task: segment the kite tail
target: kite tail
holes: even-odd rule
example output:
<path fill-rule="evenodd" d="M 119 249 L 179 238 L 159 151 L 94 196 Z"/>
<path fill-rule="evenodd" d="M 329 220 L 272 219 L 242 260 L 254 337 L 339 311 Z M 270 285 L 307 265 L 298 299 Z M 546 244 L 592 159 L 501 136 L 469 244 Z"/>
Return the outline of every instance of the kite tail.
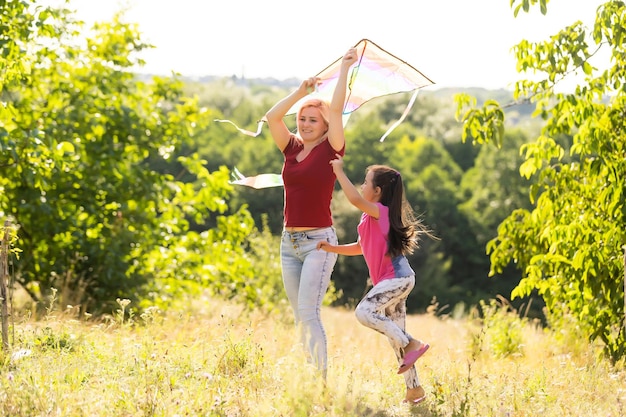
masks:
<path fill-rule="evenodd" d="M 380 142 L 383 142 L 388 135 L 405 119 L 413 105 L 415 101 L 418 94 L 419 90 L 415 90 L 405 110 L 401 116 L 399 120 L 398 120 L 389 128 L 385 134 L 381 137 Z"/>
<path fill-rule="evenodd" d="M 258 136 L 261 132 L 265 119 L 262 119 L 258 121 L 257 131 L 255 132 L 250 131 L 239 127 L 234 123 L 229 120 L 214 119 L 215 122 L 228 123 L 234 126 L 237 130 L 246 135 L 254 137 Z"/>
<path fill-rule="evenodd" d="M 229 181 L 229 184 L 233 184 L 246 186 L 257 189 L 267 188 L 274 187 L 283 187 L 283 180 L 281 174 L 273 174 L 271 173 L 261 174 L 251 177 L 247 177 L 242 174 L 235 166 L 231 173 L 233 180 Z"/>

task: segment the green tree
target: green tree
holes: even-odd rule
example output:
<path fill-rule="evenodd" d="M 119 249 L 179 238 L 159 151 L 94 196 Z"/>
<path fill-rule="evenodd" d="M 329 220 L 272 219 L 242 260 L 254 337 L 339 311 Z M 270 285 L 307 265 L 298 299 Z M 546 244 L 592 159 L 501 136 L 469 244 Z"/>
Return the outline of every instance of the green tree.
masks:
<path fill-rule="evenodd" d="M 501 149 L 491 146 L 477 147 L 480 151 L 473 167 L 464 173 L 460 186 L 461 202 L 459 208 L 468 220 L 472 235 L 476 237 L 477 245 L 483 249 L 489 241 L 498 236 L 498 225 L 516 209 L 533 209 L 529 199 L 530 180 L 519 175 L 519 169 L 524 160 L 518 149 L 529 142 L 527 134 L 521 129 L 506 131 Z M 491 280 L 488 286 L 484 281 L 477 283 L 480 288 L 488 288 L 491 297 L 500 295 L 510 299 L 512 290 L 518 284 L 521 277 L 519 270 L 510 267 L 505 269 Z M 517 308 L 526 303 L 532 304 L 525 310 L 534 317 L 542 317 L 543 302 L 535 297 L 525 297 L 513 302 Z M 484 268 L 489 269 L 489 257 L 482 257 Z"/>
<path fill-rule="evenodd" d="M 134 25 L 123 23 L 120 14 L 111 22 L 95 24 L 94 33 L 83 42 L 78 38 L 82 27 L 72 19 L 70 11 L 38 8 L 33 1 L 2 3 L 3 77 L 12 82 L 5 83 L 0 110 L 0 216 L 12 216 L 19 225 L 19 244 L 24 252 L 16 267 L 16 279 L 36 301 L 43 301 L 53 286 L 59 290 L 63 304 L 79 305 L 93 312 L 109 311 L 118 297 L 142 300 L 160 301 L 187 288 L 211 287 L 216 294 L 257 302 L 263 290 L 248 283 L 255 274 L 250 254 L 246 253 L 248 238 L 256 233 L 253 220 L 244 206 L 226 215 L 232 188 L 227 184 L 229 172 L 224 168 L 209 173 L 204 160 L 192 154 L 172 160 L 179 149 L 190 142 L 207 119 L 195 100 L 182 95 L 182 84 L 175 79 L 153 78 L 149 83 L 137 80 L 130 68 L 141 64 L 140 53 L 149 46 L 142 42 Z M 186 182 L 152 167 L 174 164 L 184 169 Z M 190 222 L 200 225 L 210 223 L 215 227 L 190 232 Z M 5 57 L 17 55 L 19 66 L 8 63 Z"/>
<path fill-rule="evenodd" d="M 512 296 L 523 297 L 535 290 L 543 297 L 552 320 L 570 313 L 592 341 L 601 340 L 607 355 L 615 361 L 626 356 L 626 333 L 624 315 L 624 245 L 626 241 L 626 147 L 626 89 L 626 7 L 623 1 L 612 0 L 598 7 L 593 29 L 585 28 L 581 22 L 575 22 L 543 42 L 522 41 L 515 48 L 519 72 L 533 71 L 536 75 L 535 80 L 522 80 L 516 83 L 514 94 L 516 100 L 528 100 L 535 104 L 535 114 L 545 121 L 540 135 L 534 142 L 524 145 L 520 149 L 525 159 L 520 169 L 522 176 L 534 179 L 531 189 L 531 199 L 534 209 L 517 209 L 499 226 L 498 235 L 487 247 L 491 257 L 491 274 L 499 273 L 512 262 L 521 269 L 523 276 Z M 479 109 L 471 107 L 461 116 L 465 126 L 464 137 L 480 142 L 502 143 L 503 112 L 498 103 L 491 102 Z M 558 92 L 558 84 L 573 73 L 585 76 L 572 91 Z M 516 14 L 522 9 L 527 10 L 538 1 L 525 0 L 515 7 Z M 469 101 L 467 97 L 459 97 L 459 115 Z M 571 146 L 564 146 L 558 142 L 565 135 L 571 138 Z M 541 0 L 540 5 L 545 14 L 547 1 Z M 600 62 L 601 52 L 605 52 L 605 60 Z"/>
<path fill-rule="evenodd" d="M 532 206 L 528 198 L 530 181 L 519 175 L 519 169 L 524 159 L 518 150 L 530 141 L 527 136 L 522 130 L 517 129 L 506 132 L 502 147 L 488 146 L 479 147 L 480 151 L 473 167 L 463 174 L 460 189 L 463 202 L 460 207 L 470 221 L 471 228 L 479 244 L 484 247 L 488 241 L 496 237 L 498 225 L 516 209 L 531 209 Z"/>

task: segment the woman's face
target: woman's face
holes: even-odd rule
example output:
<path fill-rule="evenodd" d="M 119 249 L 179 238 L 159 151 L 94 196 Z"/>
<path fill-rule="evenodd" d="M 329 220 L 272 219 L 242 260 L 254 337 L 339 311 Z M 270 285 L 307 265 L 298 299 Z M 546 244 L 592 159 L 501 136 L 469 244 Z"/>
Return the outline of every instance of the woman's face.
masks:
<path fill-rule="evenodd" d="M 321 113 L 317 107 L 307 107 L 303 108 L 297 121 L 298 131 L 301 137 L 305 141 L 315 141 L 320 139 L 327 132 L 328 127 L 321 114 Z"/>

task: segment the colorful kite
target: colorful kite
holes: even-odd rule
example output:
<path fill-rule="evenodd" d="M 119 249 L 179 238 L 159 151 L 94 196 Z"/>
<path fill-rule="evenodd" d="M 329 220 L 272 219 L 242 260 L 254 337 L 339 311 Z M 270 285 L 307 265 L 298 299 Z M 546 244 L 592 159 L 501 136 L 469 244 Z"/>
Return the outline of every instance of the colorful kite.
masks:
<path fill-rule="evenodd" d="M 381 142 L 404 120 L 415 101 L 419 89 L 435 83 L 411 65 L 383 49 L 368 39 L 363 39 L 355 45 L 359 59 L 353 66 L 348 79 L 348 89 L 343 112 L 345 125 L 351 113 L 355 111 L 364 104 L 374 98 L 404 92 L 414 92 L 407 106 L 400 119 L 393 124 L 381 138 Z M 330 102 L 335 87 L 337 83 L 342 58 L 341 57 L 316 75 L 320 80 L 317 90 L 295 104 L 287 114 L 294 114 L 305 100 L 312 98 L 319 98 Z M 232 124 L 242 133 L 255 137 L 260 134 L 265 119 L 260 119 L 256 133 L 238 127 L 229 120 L 215 120 Z M 252 177 L 245 177 L 250 182 Z M 277 175 L 275 174 L 262 174 L 266 175 Z"/>
<path fill-rule="evenodd" d="M 371 99 L 397 93 L 415 91 L 414 95 L 421 88 L 434 84 L 435 83 L 409 64 L 383 49 L 370 40 L 364 39 L 356 44 L 358 60 L 352 67 L 352 71 L 348 79 L 348 89 L 343 114 L 349 115 Z M 334 62 L 316 75 L 321 81 L 316 92 L 311 96 L 330 101 L 338 79 L 342 57 Z M 296 113 L 303 101 L 312 97 L 307 96 L 293 106 L 288 114 Z M 408 104 L 413 105 L 414 99 Z"/>

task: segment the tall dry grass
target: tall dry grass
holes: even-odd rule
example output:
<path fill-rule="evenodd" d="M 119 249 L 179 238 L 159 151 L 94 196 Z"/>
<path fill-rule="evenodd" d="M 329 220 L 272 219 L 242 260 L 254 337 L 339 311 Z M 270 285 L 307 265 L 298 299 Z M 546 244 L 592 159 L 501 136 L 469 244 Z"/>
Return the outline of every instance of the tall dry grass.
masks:
<path fill-rule="evenodd" d="M 13 351 L 0 355 L 0 415 L 11 416 L 404 416 L 620 416 L 626 414 L 626 373 L 623 366 L 613 367 L 598 356 L 598 349 L 571 335 L 549 333 L 532 324 L 518 322 L 494 312 L 491 322 L 481 324 L 467 318 L 438 317 L 432 314 L 409 316 L 406 327 L 414 336 L 430 342 L 432 348 L 417 363 L 419 375 L 428 396 L 425 402 L 415 407 L 401 403 L 405 392 L 403 377 L 396 374 L 397 364 L 386 338 L 358 324 L 351 311 L 329 307 L 322 310 L 329 343 L 329 369 L 326 385 L 305 361 L 301 347 L 295 342 L 291 314 L 287 309 L 269 314 L 244 312 L 240 307 L 211 299 L 197 299 L 179 313 L 164 314 L 151 309 L 138 318 L 125 314 L 132 306 L 123 305 L 107 322 L 93 322 L 50 311 L 44 321 L 16 320 Z"/>

